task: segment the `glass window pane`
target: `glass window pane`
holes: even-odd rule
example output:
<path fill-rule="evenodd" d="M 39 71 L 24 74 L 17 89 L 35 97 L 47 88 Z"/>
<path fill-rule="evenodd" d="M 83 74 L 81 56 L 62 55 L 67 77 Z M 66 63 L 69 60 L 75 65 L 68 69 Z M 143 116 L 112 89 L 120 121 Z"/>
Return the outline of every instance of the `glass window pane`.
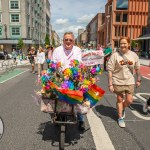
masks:
<path fill-rule="evenodd" d="M 121 20 L 121 14 L 116 14 L 116 22 L 120 22 Z"/>
<path fill-rule="evenodd" d="M 19 9 L 19 2 L 17 1 L 10 1 L 10 5 L 11 9 Z"/>
<path fill-rule="evenodd" d="M 127 22 L 127 14 L 123 14 L 123 22 Z"/>
<path fill-rule="evenodd" d="M 119 10 L 127 10 L 128 8 L 128 0 L 117 0 L 116 5 L 116 9 Z"/>

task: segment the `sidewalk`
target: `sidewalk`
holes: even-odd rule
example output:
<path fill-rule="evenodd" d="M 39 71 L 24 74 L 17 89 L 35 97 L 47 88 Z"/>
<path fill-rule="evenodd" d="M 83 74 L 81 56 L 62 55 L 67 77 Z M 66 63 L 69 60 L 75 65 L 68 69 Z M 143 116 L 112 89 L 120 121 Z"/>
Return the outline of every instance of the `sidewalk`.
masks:
<path fill-rule="evenodd" d="M 140 58 L 140 61 L 141 65 L 148 66 L 150 67 L 150 59 Z"/>

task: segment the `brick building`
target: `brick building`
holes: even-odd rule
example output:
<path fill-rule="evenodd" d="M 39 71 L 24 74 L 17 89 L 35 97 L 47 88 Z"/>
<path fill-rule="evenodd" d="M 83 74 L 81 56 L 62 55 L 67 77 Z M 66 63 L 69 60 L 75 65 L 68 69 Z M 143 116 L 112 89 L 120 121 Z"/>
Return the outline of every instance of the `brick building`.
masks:
<path fill-rule="evenodd" d="M 127 36 L 131 38 L 132 39 L 130 40 L 135 39 L 141 35 L 142 33 L 142 28 L 146 26 L 147 26 L 148 12 L 148 0 L 108 0 L 108 1 L 105 7 L 105 34 L 104 36 L 105 46 L 109 44 L 113 47 L 111 48 L 118 47 L 119 45 L 119 40 L 121 36 Z"/>

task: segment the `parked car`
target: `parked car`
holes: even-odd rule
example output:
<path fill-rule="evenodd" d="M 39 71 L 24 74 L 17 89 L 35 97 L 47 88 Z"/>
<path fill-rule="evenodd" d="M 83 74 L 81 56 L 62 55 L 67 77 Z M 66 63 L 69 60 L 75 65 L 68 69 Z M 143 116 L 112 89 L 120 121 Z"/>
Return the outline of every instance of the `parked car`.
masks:
<path fill-rule="evenodd" d="M 3 52 L 0 52 L 0 59 L 3 60 L 5 59 L 5 57 Z"/>

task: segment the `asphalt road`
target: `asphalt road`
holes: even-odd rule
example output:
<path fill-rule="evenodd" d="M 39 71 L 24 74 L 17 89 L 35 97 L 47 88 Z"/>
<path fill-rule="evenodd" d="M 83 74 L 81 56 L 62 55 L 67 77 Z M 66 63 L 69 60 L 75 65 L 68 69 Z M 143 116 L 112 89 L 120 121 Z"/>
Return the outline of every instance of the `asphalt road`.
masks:
<path fill-rule="evenodd" d="M 49 114 L 47 114 L 40 112 L 40 107 L 35 103 L 33 98 L 34 90 L 38 89 L 35 82 L 36 78 L 34 74 L 31 74 L 28 70 L 27 72 L 0 85 L 0 115 L 3 119 L 5 127 L 4 134 L 0 142 L 0 149 L 3 150 L 58 150 L 59 132 L 59 128 L 50 123 L 50 118 Z M 95 150 L 95 145 L 91 133 L 89 125 L 86 118 L 86 131 L 83 133 L 79 132 L 76 125 L 68 127 L 66 142 L 66 149 L 70 150 L 83 149 Z"/>
<path fill-rule="evenodd" d="M 59 128 L 50 123 L 50 115 L 40 112 L 40 108 L 33 99 L 34 91 L 40 89 L 36 85 L 36 75 L 30 73 L 30 71 L 28 71 L 0 85 L 0 115 L 3 119 L 5 127 L 4 134 L 0 142 L 0 149 L 3 150 L 58 150 L 59 132 Z M 105 89 L 106 93 L 102 100 L 99 102 L 93 110 L 96 115 L 102 121 L 105 128 L 111 140 L 113 145 L 116 150 L 149 150 L 150 146 L 150 120 L 147 120 L 150 118 L 150 114 L 144 114 L 142 111 L 142 105 L 145 102 L 135 95 L 135 100 L 131 107 L 126 109 L 126 128 L 124 129 L 119 128 L 116 121 L 117 119 L 116 105 L 115 95 L 109 92 L 107 86 L 107 74 L 105 71 L 100 78 L 100 83 L 101 87 Z M 68 130 L 66 138 L 66 150 L 95 150 L 96 147 L 92 133 L 90 129 L 90 126 L 86 118 L 86 129 L 84 133 L 79 132 L 76 125 L 68 127 Z M 143 79 L 141 88 L 136 89 L 136 93 L 150 93 L 150 81 L 147 79 Z M 101 135 L 101 130 L 96 131 Z"/>

